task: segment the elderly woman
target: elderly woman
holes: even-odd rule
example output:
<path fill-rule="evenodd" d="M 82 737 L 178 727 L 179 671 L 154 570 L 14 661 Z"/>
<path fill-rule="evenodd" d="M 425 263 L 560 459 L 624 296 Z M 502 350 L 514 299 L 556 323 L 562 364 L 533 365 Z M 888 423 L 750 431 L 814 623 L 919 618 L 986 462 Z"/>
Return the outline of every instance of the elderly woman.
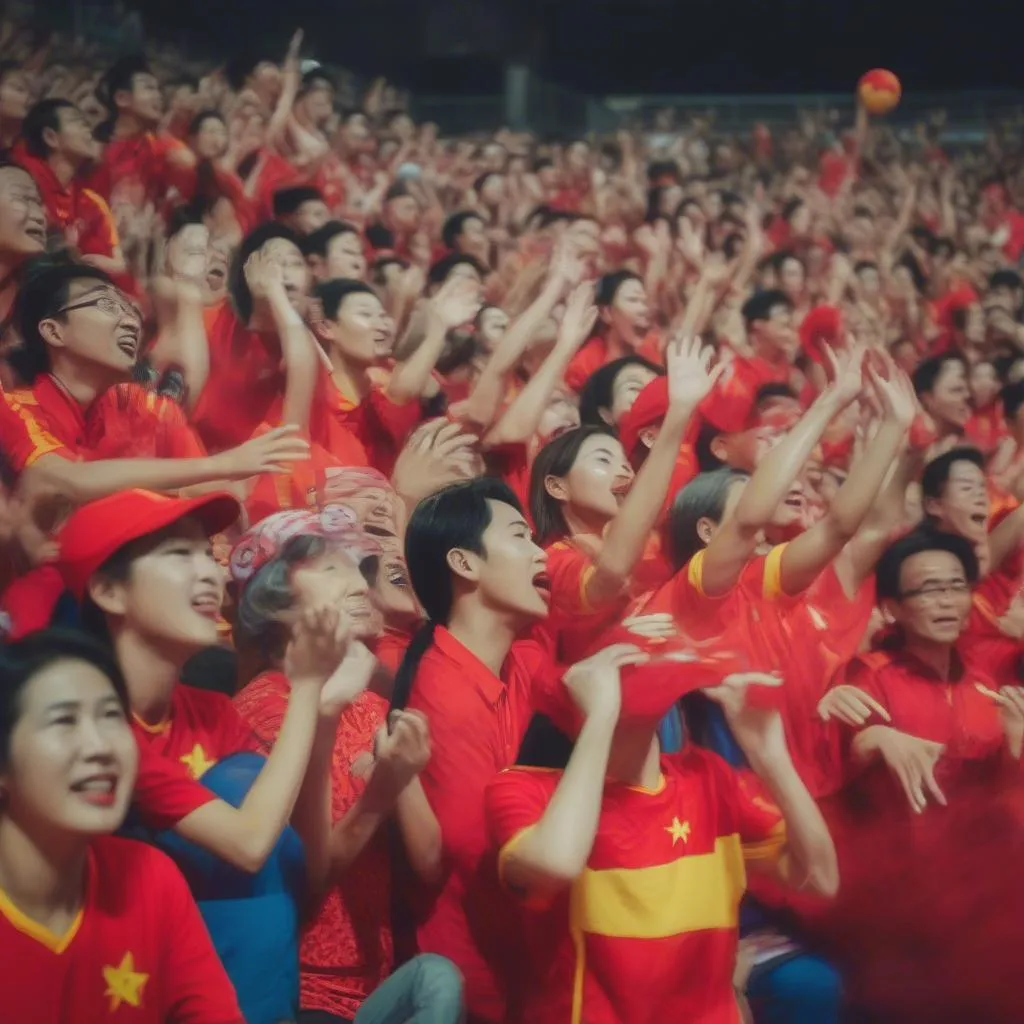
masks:
<path fill-rule="evenodd" d="M 321 1022 L 402 1018 L 402 1006 L 418 1020 L 456 1021 L 461 1011 L 461 979 L 451 962 L 436 956 L 417 957 L 388 979 L 394 960 L 390 922 L 391 880 L 387 834 L 381 827 L 397 804 L 426 808 L 417 775 L 430 756 L 426 718 L 415 711 L 396 712 L 388 722 L 386 698 L 360 688 L 383 675 L 366 646 L 381 631 L 383 619 L 370 594 L 380 561 L 381 547 L 359 527 L 355 511 L 333 501 L 322 512 L 292 511 L 270 516 L 245 534 L 232 553 L 231 572 L 240 589 L 235 639 L 244 653 L 253 653 L 264 669 L 235 697 L 235 703 L 267 750 L 276 742 L 288 703 L 290 684 L 281 662 L 291 622 L 325 603 L 343 612 L 349 634 L 349 652 L 339 671 L 340 684 L 350 699 L 339 716 L 322 716 L 308 778 L 328 782 L 330 815 L 323 823 L 322 845 L 307 844 L 308 881 L 316 900 L 314 915 L 305 928 L 300 951 L 300 1021 Z M 326 786 L 318 793 L 313 786 L 300 798 L 328 807 Z"/>

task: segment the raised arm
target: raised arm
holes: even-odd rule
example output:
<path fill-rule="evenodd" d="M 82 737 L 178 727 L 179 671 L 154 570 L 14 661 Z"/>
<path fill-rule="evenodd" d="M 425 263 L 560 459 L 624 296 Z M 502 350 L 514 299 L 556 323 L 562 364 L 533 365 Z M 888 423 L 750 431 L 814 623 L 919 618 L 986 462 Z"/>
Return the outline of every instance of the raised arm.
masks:
<path fill-rule="evenodd" d="M 664 503 L 683 438 L 693 412 L 715 384 L 725 367 L 720 365 L 711 370 L 712 351 L 708 348 L 702 351 L 699 339 L 680 338 L 666 350 L 669 403 L 667 413 L 656 439 L 621 508 L 610 525 L 587 583 L 587 599 L 595 605 L 619 593 L 639 560 Z"/>
<path fill-rule="evenodd" d="M 916 412 L 916 401 L 912 386 L 904 374 L 891 367 L 891 380 L 885 380 L 872 370 L 868 371 L 870 381 L 882 402 L 884 417 L 878 431 L 861 458 L 855 462 L 848 476 L 823 517 L 786 546 L 780 562 L 781 584 L 784 594 L 795 595 L 806 589 L 855 536 L 875 503 L 884 482 L 898 455 Z"/>
<path fill-rule="evenodd" d="M 737 582 L 744 567 L 754 553 L 760 534 L 769 523 L 832 419 L 854 399 L 860 390 L 860 369 L 864 350 L 858 349 L 849 356 L 833 357 L 840 370 L 835 382 L 822 393 L 788 435 L 763 458 L 744 489 L 733 514 L 722 522 L 705 550 L 702 572 L 702 587 L 709 596 L 719 596 L 729 591 Z"/>

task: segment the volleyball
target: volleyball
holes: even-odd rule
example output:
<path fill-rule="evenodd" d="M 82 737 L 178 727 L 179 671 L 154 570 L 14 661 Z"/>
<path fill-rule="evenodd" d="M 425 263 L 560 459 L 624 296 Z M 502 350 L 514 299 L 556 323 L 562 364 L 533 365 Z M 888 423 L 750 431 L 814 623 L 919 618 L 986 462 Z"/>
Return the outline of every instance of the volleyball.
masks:
<path fill-rule="evenodd" d="M 859 80 L 857 90 L 858 98 L 868 112 L 873 115 L 883 115 L 895 108 L 900 101 L 902 89 L 900 81 L 894 73 L 885 69 L 873 69 L 864 74 Z"/>

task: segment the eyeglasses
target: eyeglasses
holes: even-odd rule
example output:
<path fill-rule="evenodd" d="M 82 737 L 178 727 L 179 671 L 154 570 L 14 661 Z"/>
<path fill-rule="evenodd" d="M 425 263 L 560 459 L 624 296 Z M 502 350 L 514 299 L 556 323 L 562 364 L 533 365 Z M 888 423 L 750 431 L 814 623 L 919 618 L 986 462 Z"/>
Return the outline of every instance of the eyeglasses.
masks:
<path fill-rule="evenodd" d="M 89 308 L 95 308 L 107 315 L 116 317 L 126 315 L 136 320 L 141 320 L 141 316 L 137 309 L 126 300 L 117 295 L 111 294 L 105 294 L 80 302 L 70 304 L 61 308 L 57 311 L 59 315 Z"/>
<path fill-rule="evenodd" d="M 903 601 L 914 598 L 920 598 L 922 602 L 928 603 L 936 601 L 941 597 L 948 594 L 955 597 L 969 594 L 971 589 L 969 583 L 963 579 L 945 584 L 928 584 L 919 588 L 903 592 L 900 596 Z"/>

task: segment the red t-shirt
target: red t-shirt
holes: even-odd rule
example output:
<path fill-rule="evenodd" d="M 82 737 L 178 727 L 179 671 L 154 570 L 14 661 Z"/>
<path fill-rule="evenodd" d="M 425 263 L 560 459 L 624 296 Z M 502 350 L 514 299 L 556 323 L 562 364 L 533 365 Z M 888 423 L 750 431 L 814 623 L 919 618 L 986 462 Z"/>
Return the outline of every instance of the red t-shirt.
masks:
<path fill-rule="evenodd" d="M 6 616 L 7 630 L 2 639 L 8 641 L 18 640 L 33 632 L 46 628 L 51 622 L 58 601 L 66 589 L 63 578 L 59 570 L 54 565 L 42 565 L 13 580 L 0 599 L 0 615 Z"/>
<path fill-rule="evenodd" d="M 347 465 L 371 465 L 387 476 L 391 474 L 398 454 L 409 435 L 421 420 L 421 404 L 415 400 L 401 404 L 391 401 L 380 387 L 373 387 L 365 398 L 357 403 L 344 396 L 325 369 L 320 376 L 310 416 L 310 436 Z"/>
<path fill-rule="evenodd" d="M 597 370 L 612 360 L 606 340 L 600 336 L 594 336 L 587 341 L 571 360 L 564 375 L 565 384 L 574 391 L 580 391 L 587 379 Z M 662 365 L 664 360 L 657 331 L 652 331 L 644 339 L 635 353 L 657 365 Z"/>
<path fill-rule="evenodd" d="M 104 836 L 90 842 L 83 905 L 68 931 L 59 937 L 26 916 L 0 890 L 0 960 L 7 980 L 3 992 L 4 1020 L 37 1024 L 128 1022 L 146 1024 L 245 1024 L 234 992 L 183 877 L 170 859 L 152 847 L 130 840 Z"/>
<path fill-rule="evenodd" d="M 662 757 L 660 786 L 653 790 L 606 782 L 596 837 L 584 872 L 551 906 L 532 904 L 539 913 L 530 923 L 532 968 L 522 1019 L 539 1024 L 581 1020 L 591 1024 L 638 1024 L 656 1019 L 732 1024 L 741 1020 L 732 983 L 737 948 L 739 904 L 746 886 L 745 860 L 776 861 L 785 842 L 780 811 L 757 794 L 756 781 L 740 775 L 714 754 L 691 745 L 680 755 Z M 488 826 L 493 843 L 500 848 L 499 869 L 522 836 L 540 820 L 563 774 L 556 771 L 514 768 L 493 779 L 486 794 Z"/>
<path fill-rule="evenodd" d="M 167 134 L 142 133 L 134 136 L 113 140 L 107 143 L 99 162 L 88 182 L 108 203 L 117 191 L 124 189 L 129 191 L 134 205 L 141 206 L 148 202 L 161 205 L 173 188 L 182 197 L 193 194 L 195 171 L 193 167 L 176 164 L 169 156 L 175 152 L 187 152 L 187 147 L 179 140 Z"/>
<path fill-rule="evenodd" d="M 264 421 L 274 423 L 270 410 L 284 392 L 285 381 L 279 340 L 276 334 L 252 331 L 240 323 L 230 304 L 226 302 L 206 319 L 210 360 L 209 377 L 199 397 L 192 419 L 201 438 L 211 452 L 217 452 L 234 447 L 248 440 Z"/>
<path fill-rule="evenodd" d="M 72 229 L 76 238 L 75 247 L 81 254 L 111 257 L 120 244 L 117 228 L 108 204 L 99 194 L 74 178 L 66 187 L 58 179 L 48 162 L 22 151 L 17 154 L 17 161 L 30 172 L 38 187 L 45 207 L 48 229 L 65 234 Z"/>
<path fill-rule="evenodd" d="M 324 895 L 305 927 L 300 948 L 300 1005 L 303 1010 L 317 1010 L 347 1019 L 353 1019 L 363 1001 L 389 975 L 393 960 L 393 944 L 390 923 L 391 882 L 389 849 L 386 830 L 380 828 L 346 872 Z M 342 819 L 365 789 L 368 770 L 372 762 L 374 734 L 387 718 L 388 702 L 373 693 L 365 693 L 344 711 L 339 722 L 331 766 L 331 811 L 334 824 Z M 234 698 L 235 707 L 253 729 L 264 753 L 268 755 L 281 730 L 291 690 L 286 676 L 276 671 L 259 675 Z"/>
<path fill-rule="evenodd" d="M 466 1006 L 472 1015 L 493 1023 L 504 1020 L 505 998 L 519 993 L 516 972 L 521 960 L 515 903 L 500 889 L 493 852 L 489 850 L 485 824 L 484 797 L 489 779 L 515 762 L 523 736 L 535 710 L 544 710 L 544 694 L 559 685 L 550 643 L 541 631 L 513 644 L 499 679 L 444 627 L 436 627 L 434 641 L 419 663 L 408 706 L 427 715 L 431 730 L 431 758 L 420 779 L 442 832 L 443 877 L 438 890 L 420 893 L 427 905 L 421 911 L 417 929 L 418 950 L 448 956 L 464 974 Z"/>
<path fill-rule="evenodd" d="M 72 459 L 80 455 L 85 447 L 86 427 L 84 409 L 48 374 L 40 374 L 30 388 L 16 389 L 3 394 L 0 406 L 0 447 L 15 473 L 19 473 L 41 457 L 53 453 Z"/>
<path fill-rule="evenodd" d="M 178 683 L 173 690 L 170 711 L 161 723 L 149 726 L 133 715 L 133 731 L 140 749 L 140 764 L 134 799 L 142 815 L 155 828 L 171 827 L 188 814 L 216 798 L 199 781 L 208 769 L 227 756 L 242 752 L 259 752 L 260 745 L 252 730 L 224 694 L 200 689 Z"/>

